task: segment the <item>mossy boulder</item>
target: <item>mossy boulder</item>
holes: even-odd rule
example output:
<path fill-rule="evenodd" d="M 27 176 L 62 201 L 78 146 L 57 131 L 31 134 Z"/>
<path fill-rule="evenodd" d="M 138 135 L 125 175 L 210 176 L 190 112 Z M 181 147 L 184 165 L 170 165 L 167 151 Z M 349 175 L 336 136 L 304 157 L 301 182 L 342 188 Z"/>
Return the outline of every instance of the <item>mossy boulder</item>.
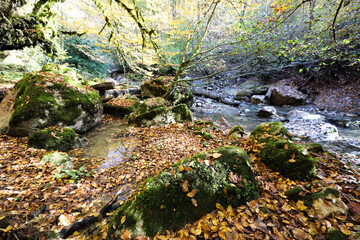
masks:
<path fill-rule="evenodd" d="M 199 131 L 195 131 L 194 133 L 195 135 L 199 135 L 203 137 L 204 139 L 209 140 L 213 139 L 213 137 L 210 133 L 198 130 Z"/>
<path fill-rule="evenodd" d="M 137 110 L 140 105 L 140 103 L 137 97 L 128 95 L 125 95 L 119 98 L 113 99 L 112 99 L 106 103 L 103 104 L 104 109 L 104 113 L 110 114 L 111 115 L 124 117 L 129 115 L 135 111 Z"/>
<path fill-rule="evenodd" d="M 272 140 L 267 142 L 260 150 L 258 157 L 260 157 L 262 162 L 263 162 L 271 169 L 278 172 L 285 177 L 295 180 L 300 180 L 305 181 L 314 179 L 316 176 L 316 170 L 315 166 L 316 160 L 312 158 L 310 154 L 307 151 L 307 149 L 288 140 L 280 139 Z"/>
<path fill-rule="evenodd" d="M 322 153 L 326 152 L 324 148 L 321 144 L 317 143 L 313 143 L 306 145 L 307 149 L 309 152 L 318 153 Z"/>
<path fill-rule="evenodd" d="M 139 115 L 160 107 L 166 107 L 170 106 L 170 103 L 168 101 L 161 97 L 154 97 L 152 98 L 147 99 L 142 103 L 141 103 L 139 107 L 136 109 L 135 114 L 135 115 Z"/>
<path fill-rule="evenodd" d="M 132 237 L 142 234 L 151 237 L 168 229 L 176 230 L 182 227 L 187 223 L 193 222 L 216 208 L 216 202 L 225 207 L 229 205 L 238 206 L 259 197 L 259 188 L 254 176 L 249 156 L 241 148 L 230 146 L 232 147 L 222 147 L 210 152 L 198 154 L 174 164 L 168 168 L 163 169 L 159 174 L 154 177 L 147 180 L 133 196 L 132 200 L 129 200 L 116 211 L 109 225 L 108 234 L 108 239 L 120 239 L 121 233 L 125 228 L 132 233 Z"/>
<path fill-rule="evenodd" d="M 132 123 L 138 126 L 146 127 L 153 126 L 161 126 L 173 123 L 180 122 L 178 123 L 192 122 L 193 120 L 192 114 L 188 107 L 184 104 L 180 104 L 173 107 L 159 107 L 146 112 L 142 114 L 132 116 L 129 120 L 129 123 Z"/>
<path fill-rule="evenodd" d="M 50 150 L 67 151 L 73 149 L 76 144 L 76 140 L 77 136 L 76 132 L 72 129 L 68 128 L 56 127 L 50 127 L 42 130 L 36 131 L 32 133 L 28 136 L 28 146 L 34 148 Z"/>
<path fill-rule="evenodd" d="M 153 78 L 145 81 L 141 86 L 141 94 L 145 97 L 162 97 L 166 94 L 169 89 L 173 79 L 168 77 L 160 77 L 158 78 Z M 169 96 L 169 100 L 175 105 L 181 104 L 185 104 L 190 108 L 193 102 L 193 95 L 188 85 L 184 83 L 178 83 L 171 95 Z"/>
<path fill-rule="evenodd" d="M 11 99 L 7 99 L 6 103 L 0 105 L 0 112 L 5 112 L 0 119 L 0 130 L 14 136 L 26 136 L 30 133 L 51 126 L 59 126 L 72 128 L 78 133 L 84 133 L 98 124 L 101 120 L 102 110 L 101 99 L 95 90 L 81 84 L 77 79 L 72 77 L 75 73 L 67 68 L 63 69 L 58 65 L 50 64 L 44 66 L 43 70 L 26 74 L 24 78 L 17 83 L 9 95 Z"/>
<path fill-rule="evenodd" d="M 241 136 L 242 137 L 245 133 L 244 129 L 239 125 L 234 125 L 236 126 L 233 126 L 230 130 L 228 134 L 229 139 L 235 139 Z"/>
<path fill-rule="evenodd" d="M 292 139 L 291 135 L 281 122 L 274 122 L 270 123 L 264 123 L 259 125 L 251 132 L 250 137 L 251 142 L 255 140 L 259 143 L 265 143 L 271 140 L 282 139 L 287 139 L 291 140 Z"/>
<path fill-rule="evenodd" d="M 318 218 L 323 219 L 329 216 L 336 214 L 348 214 L 348 208 L 345 203 L 341 199 L 339 190 L 333 188 L 324 186 L 320 191 L 316 192 L 311 192 L 312 184 L 306 184 L 305 186 L 292 188 L 285 192 L 285 194 L 288 198 L 290 200 L 296 201 L 300 200 L 304 201 L 304 205 L 309 208 L 314 208 L 315 213 L 316 213 Z"/>
<path fill-rule="evenodd" d="M 64 169 L 69 170 L 73 168 L 73 163 L 71 159 L 66 153 L 60 152 L 53 152 L 43 156 L 42 160 L 46 162 L 49 162 L 57 166 L 63 166 Z"/>

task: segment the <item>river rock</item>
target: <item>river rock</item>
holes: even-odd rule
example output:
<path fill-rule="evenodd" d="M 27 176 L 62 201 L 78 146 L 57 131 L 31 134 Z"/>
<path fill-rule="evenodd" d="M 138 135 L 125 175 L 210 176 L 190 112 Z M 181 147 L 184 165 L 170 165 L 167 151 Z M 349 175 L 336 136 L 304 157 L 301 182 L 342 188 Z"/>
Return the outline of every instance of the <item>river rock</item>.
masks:
<path fill-rule="evenodd" d="M 270 100 L 271 104 L 278 105 L 278 106 L 289 105 L 300 105 L 304 103 L 306 99 L 306 95 L 299 91 L 294 87 L 286 85 L 282 85 L 284 86 L 271 88 L 269 90 L 271 94 L 268 93 L 267 96 L 271 95 L 270 96 Z"/>
<path fill-rule="evenodd" d="M 133 116 L 129 119 L 129 123 L 133 123 L 138 126 L 144 127 L 157 126 L 162 126 L 173 123 L 180 122 L 178 123 L 192 122 L 193 118 L 192 114 L 186 104 L 182 104 L 171 107 L 159 107 L 138 115 Z"/>
<path fill-rule="evenodd" d="M 108 229 L 108 237 L 112 239 L 121 239 L 122 232 L 125 228 L 130 232 L 132 237 L 142 235 L 151 237 L 166 230 L 176 230 L 196 220 L 215 209 L 217 204 L 226 207 L 229 205 L 238 206 L 259 197 L 259 188 L 252 170 L 251 162 L 249 157 L 245 151 L 237 147 L 230 146 L 228 147 L 222 147 L 212 151 L 198 154 L 178 162 L 169 167 L 164 169 L 154 177 L 147 180 L 134 195 L 137 197 L 127 201 L 114 213 Z"/>
<path fill-rule="evenodd" d="M 46 162 L 49 162 L 57 166 L 63 166 L 64 169 L 69 170 L 73 168 L 73 163 L 71 159 L 66 153 L 60 152 L 53 152 L 43 156 L 42 160 Z"/>
<path fill-rule="evenodd" d="M 277 112 L 275 108 L 276 107 L 270 106 L 266 106 L 262 107 L 257 113 L 257 116 L 264 118 L 267 118 L 273 116 L 277 114 Z"/>
<path fill-rule="evenodd" d="M 266 143 L 276 137 L 276 139 L 283 139 L 292 140 L 291 134 L 289 133 L 287 129 L 283 124 L 282 122 L 272 122 L 270 123 L 264 123 L 259 125 L 255 128 L 252 131 L 249 138 L 252 143 L 255 139 L 258 143 Z"/>
<path fill-rule="evenodd" d="M 75 71 L 68 67 L 54 64 L 45 64 L 42 71 L 29 73 L 20 81 L 15 86 L 5 98 L 0 105 L 0 131 L 15 136 L 26 136 L 30 133 L 47 127 L 56 125 L 71 128 L 82 134 L 101 122 L 102 109 L 101 99 L 95 90 L 83 85 L 79 81 L 79 76 Z"/>
<path fill-rule="evenodd" d="M 40 149 L 53 150 L 64 151 L 68 151 L 74 148 L 77 143 L 77 135 L 74 130 L 69 128 L 55 127 L 50 127 L 45 129 L 33 132 L 28 137 L 28 146 L 31 147 Z"/>
<path fill-rule="evenodd" d="M 289 122 L 285 123 L 285 128 L 286 126 L 290 133 L 301 138 L 308 139 L 316 141 L 325 141 L 334 140 L 338 139 L 339 135 L 337 127 L 325 122 L 325 117 L 319 114 L 313 114 L 306 112 L 298 110 L 293 110 L 288 113 Z"/>
<path fill-rule="evenodd" d="M 330 216 L 337 215 L 347 215 L 349 210 L 347 206 L 341 199 L 340 192 L 334 188 L 326 187 L 320 191 L 311 193 L 311 184 L 301 187 L 296 187 L 289 190 L 284 194 L 288 197 L 288 199 L 297 201 L 298 200 L 303 200 L 305 206 L 309 208 L 313 208 L 318 218 L 324 219 Z M 303 191 L 304 188 L 307 192 Z"/>
<path fill-rule="evenodd" d="M 252 96 L 251 97 L 251 103 L 256 104 L 266 104 L 267 102 L 266 98 L 265 100 L 265 95 L 254 95 Z"/>
<path fill-rule="evenodd" d="M 135 111 L 139 107 L 140 103 L 139 99 L 135 96 L 125 95 L 118 98 L 111 99 L 107 102 L 103 104 L 104 109 L 104 113 L 105 113 L 116 116 L 124 117 L 129 115 Z"/>
<path fill-rule="evenodd" d="M 254 94 L 253 93 L 251 90 L 247 89 L 241 89 L 241 90 L 237 92 L 235 99 L 245 97 L 250 97 Z"/>

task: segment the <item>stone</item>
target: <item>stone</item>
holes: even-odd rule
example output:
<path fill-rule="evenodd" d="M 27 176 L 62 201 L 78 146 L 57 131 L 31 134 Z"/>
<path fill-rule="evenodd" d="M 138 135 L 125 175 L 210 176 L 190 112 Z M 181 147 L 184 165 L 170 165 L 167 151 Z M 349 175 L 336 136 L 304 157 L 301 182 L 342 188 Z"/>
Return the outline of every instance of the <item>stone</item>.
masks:
<path fill-rule="evenodd" d="M 78 74 L 72 69 L 62 66 L 54 64 L 46 64 L 41 71 L 26 74 L 24 78 L 16 84 L 9 94 L 5 98 L 0 105 L 0 131 L 13 136 L 26 136 L 32 132 L 51 126 L 59 125 L 58 126 L 71 128 L 78 133 L 84 133 L 100 123 L 103 109 L 101 103 L 101 99 L 95 90 L 81 84 L 78 79 Z"/>
<path fill-rule="evenodd" d="M 265 95 L 253 95 L 251 98 L 251 103 L 259 105 L 257 104 L 266 104 L 267 102 L 266 98 L 265 100 Z"/>
<path fill-rule="evenodd" d="M 50 127 L 42 130 L 36 131 L 32 133 L 28 136 L 28 146 L 39 149 L 53 150 L 64 151 L 68 151 L 74 148 L 77 143 L 77 135 L 74 130 L 69 128 L 55 127 Z"/>
<path fill-rule="evenodd" d="M 182 104 L 171 107 L 159 107 L 138 115 L 135 115 L 129 118 L 129 124 L 133 123 L 137 126 L 147 127 L 152 126 L 162 126 L 173 123 L 180 122 L 178 123 L 192 122 L 193 118 L 192 114 L 186 104 Z"/>
<path fill-rule="evenodd" d="M 316 160 L 311 157 L 306 148 L 300 145 L 295 144 L 291 141 L 283 139 L 276 139 L 271 139 L 261 148 L 259 153 L 257 156 L 271 169 L 280 173 L 282 176 L 287 177 L 293 180 L 310 181 L 316 177 Z"/>
<path fill-rule="evenodd" d="M 247 89 L 242 89 L 238 91 L 236 95 L 235 99 L 238 97 L 250 97 L 254 94 L 253 93 L 251 90 Z"/>
<path fill-rule="evenodd" d="M 104 109 L 104 113 L 111 115 L 123 117 L 128 116 L 132 113 L 136 111 L 140 105 L 140 102 L 137 97 L 128 95 L 124 95 L 118 98 L 111 99 L 107 102 L 103 104 Z"/>
<path fill-rule="evenodd" d="M 266 143 L 276 137 L 276 139 L 281 139 L 292 140 L 291 134 L 288 131 L 283 124 L 284 123 L 278 122 L 273 122 L 271 123 L 264 123 L 259 125 L 255 128 L 252 131 L 249 138 L 252 143 L 255 139 L 258 143 Z"/>
<path fill-rule="evenodd" d="M 340 192 L 333 188 L 328 187 L 324 187 L 321 191 L 315 192 L 311 192 L 311 184 L 304 185 L 306 186 L 292 188 L 285 192 L 285 195 L 291 200 L 297 201 L 298 200 L 304 200 L 304 205 L 309 208 L 313 208 L 318 218 L 324 219 L 330 216 L 337 215 L 348 215 L 349 209 L 345 203 L 341 199 Z M 306 193 L 303 189 L 307 189 Z"/>
<path fill-rule="evenodd" d="M 262 107 L 257 113 L 257 116 L 264 118 L 267 118 L 273 116 L 277 114 L 277 112 L 275 108 L 276 107 L 270 106 L 266 106 Z"/>
<path fill-rule="evenodd" d="M 49 162 L 57 166 L 64 166 L 62 167 L 66 170 L 69 170 L 73 168 L 73 164 L 71 159 L 66 153 L 60 152 L 53 152 L 43 156 L 42 160 L 46 162 Z"/>
<path fill-rule="evenodd" d="M 296 110 L 292 110 L 287 114 L 289 121 L 285 125 L 291 134 L 298 137 L 303 139 L 307 139 L 317 141 L 325 141 L 334 140 L 338 139 L 339 135 L 337 127 L 329 123 L 325 123 L 325 117 L 319 114 L 312 114 L 307 112 Z"/>
<path fill-rule="evenodd" d="M 301 105 L 305 102 L 306 98 L 306 95 L 296 89 L 295 87 L 284 85 L 285 86 L 278 87 L 274 87 L 271 92 L 270 100 L 271 104 L 272 104 L 280 106 L 287 105 L 293 105 L 293 106 L 297 105 Z"/>
<path fill-rule="evenodd" d="M 134 194 L 135 198 L 131 198 L 116 210 L 109 225 L 108 234 L 109 238 L 114 239 L 120 239 L 124 229 L 128 230 L 134 238 L 141 235 L 152 237 L 166 230 L 178 230 L 186 224 L 196 220 L 215 209 L 219 204 L 225 208 L 229 205 L 238 206 L 259 197 L 260 191 L 253 172 L 250 159 L 246 152 L 240 148 L 232 146 L 227 147 L 222 147 L 212 151 L 195 155 L 178 162 L 169 167 L 164 169 L 154 177 L 148 179 Z M 125 222 L 121 223 L 123 218 Z"/>
<path fill-rule="evenodd" d="M 236 125 L 232 127 L 229 132 L 227 136 L 231 139 L 235 139 L 241 136 L 242 137 L 244 136 L 245 132 L 243 128 L 239 125 Z"/>
<path fill-rule="evenodd" d="M 98 83 L 90 86 L 92 87 L 92 88 L 99 91 L 103 91 L 113 89 L 115 88 L 115 83 L 113 81 L 109 81 L 107 82 Z"/>

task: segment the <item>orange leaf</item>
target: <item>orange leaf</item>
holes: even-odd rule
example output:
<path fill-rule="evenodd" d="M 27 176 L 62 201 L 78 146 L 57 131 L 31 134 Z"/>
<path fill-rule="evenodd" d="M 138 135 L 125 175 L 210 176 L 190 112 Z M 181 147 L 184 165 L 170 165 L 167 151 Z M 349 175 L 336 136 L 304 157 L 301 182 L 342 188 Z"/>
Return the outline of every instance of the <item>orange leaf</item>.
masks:
<path fill-rule="evenodd" d="M 180 164 L 179 167 L 179 171 L 181 172 L 185 170 L 183 166 L 183 165 Z"/>
<path fill-rule="evenodd" d="M 197 192 L 197 189 L 191 189 L 193 190 L 186 195 L 191 198 L 195 196 Z"/>
<path fill-rule="evenodd" d="M 287 150 L 289 148 L 288 144 L 285 144 L 284 148 Z"/>
<path fill-rule="evenodd" d="M 126 229 L 125 229 L 121 236 L 121 239 L 125 240 L 129 240 L 130 238 L 130 232 Z"/>

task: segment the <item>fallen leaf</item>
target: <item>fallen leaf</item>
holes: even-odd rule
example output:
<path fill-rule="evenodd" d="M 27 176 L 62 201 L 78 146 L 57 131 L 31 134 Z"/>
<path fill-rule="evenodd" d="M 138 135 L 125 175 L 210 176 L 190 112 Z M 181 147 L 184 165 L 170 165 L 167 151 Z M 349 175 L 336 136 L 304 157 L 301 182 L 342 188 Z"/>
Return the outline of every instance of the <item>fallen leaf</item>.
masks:
<path fill-rule="evenodd" d="M 191 189 L 193 190 L 186 195 L 191 198 L 195 196 L 197 192 L 197 189 Z"/>
<path fill-rule="evenodd" d="M 196 208 L 198 206 L 197 203 L 197 201 L 193 198 L 191 198 L 192 205 L 193 204 Z"/>

